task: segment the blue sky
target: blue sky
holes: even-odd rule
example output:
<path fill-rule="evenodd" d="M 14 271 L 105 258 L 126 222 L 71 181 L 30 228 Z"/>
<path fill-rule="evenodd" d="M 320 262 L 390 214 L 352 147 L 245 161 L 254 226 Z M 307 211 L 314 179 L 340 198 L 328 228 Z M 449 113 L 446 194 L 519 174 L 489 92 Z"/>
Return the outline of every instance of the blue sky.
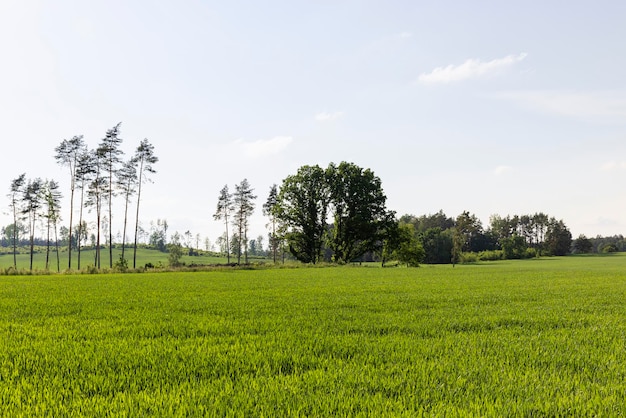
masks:
<path fill-rule="evenodd" d="M 300 165 L 348 161 L 373 170 L 382 180 L 390 210 L 418 215 L 443 211 L 454 218 L 465 209 L 477 215 L 487 227 L 489 215 L 526 214 L 542 211 L 565 221 L 575 236 L 625 233 L 626 224 L 626 86 L 625 75 L 626 3 L 615 1 L 328 1 L 59 1 L 3 0 L 0 4 L 0 108 L 3 131 L 3 159 L 0 170 L 7 194 L 11 180 L 24 171 L 30 177 L 55 178 L 67 187 L 67 172 L 55 164 L 53 149 L 65 138 L 80 134 L 94 148 L 107 130 L 122 120 L 123 149 L 130 155 L 143 137 L 153 142 L 160 160 L 153 183 L 145 189 L 142 220 L 168 219 L 171 233 L 188 231 L 215 240 L 223 227 L 212 218 L 220 188 L 248 179 L 259 197 L 251 235 L 266 234 L 260 208 L 271 185 L 294 173 Z M 121 219 L 118 215 L 113 230 L 121 230 Z M 1 211 L 7 212 L 8 201 L 4 198 Z M 11 221 L 2 214 L 1 225 Z"/>

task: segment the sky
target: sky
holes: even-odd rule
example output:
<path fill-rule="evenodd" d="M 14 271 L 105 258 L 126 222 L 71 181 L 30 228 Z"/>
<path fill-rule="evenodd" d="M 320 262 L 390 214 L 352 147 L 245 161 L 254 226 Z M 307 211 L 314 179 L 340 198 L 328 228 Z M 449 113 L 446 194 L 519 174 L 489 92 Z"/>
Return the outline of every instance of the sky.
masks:
<path fill-rule="evenodd" d="M 144 185 L 140 218 L 145 228 L 158 219 L 167 219 L 170 233 L 188 231 L 214 241 L 223 231 L 223 225 L 213 219 L 220 189 L 248 179 L 258 197 L 249 236 L 267 235 L 261 208 L 271 188 L 302 166 L 347 161 L 372 170 L 381 179 L 388 207 L 399 215 L 443 212 L 452 217 L 469 210 L 488 227 L 490 215 L 519 215 L 543 212 L 565 221 L 574 236 L 626 234 L 626 49 L 626 1 L 433 1 L 367 0 L 265 1 L 0 0 L 0 119 L 2 123 L 2 161 L 0 165 L 0 225 L 10 224 L 7 196 L 11 181 L 20 174 L 58 180 L 69 197 L 69 172 L 54 160 L 54 147 L 75 135 L 83 135 L 87 144 L 94 149 L 110 128 L 121 122 L 122 148 L 129 158 L 144 137 L 152 143 L 159 158 L 152 183 Z M 122 211 L 114 212 L 113 231 L 122 229 Z M 66 197 L 64 219 L 69 219 L 69 202 Z"/>

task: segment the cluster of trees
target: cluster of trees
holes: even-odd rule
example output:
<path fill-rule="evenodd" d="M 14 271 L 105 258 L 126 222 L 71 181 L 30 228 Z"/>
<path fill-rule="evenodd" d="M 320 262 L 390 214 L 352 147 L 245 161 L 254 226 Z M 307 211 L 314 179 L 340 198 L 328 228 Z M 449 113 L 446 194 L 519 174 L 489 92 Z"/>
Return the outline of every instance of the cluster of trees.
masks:
<path fill-rule="evenodd" d="M 237 264 L 241 263 L 242 252 L 243 254 L 245 263 L 248 263 L 248 243 L 249 221 L 250 217 L 254 213 L 256 196 L 247 179 L 243 179 L 240 183 L 235 186 L 235 192 L 231 193 L 227 184 L 222 188 L 219 195 L 217 207 L 214 217 L 215 220 L 223 221 L 225 226 L 225 246 L 227 258 L 227 262 L 230 264 L 231 251 L 235 253 L 237 257 Z M 232 234 L 229 234 L 228 223 L 232 223 L 234 230 Z"/>
<path fill-rule="evenodd" d="M 578 254 L 599 253 L 605 253 L 622 252 L 626 251 L 626 238 L 622 235 L 617 235 L 606 237 L 598 236 L 594 238 L 588 238 L 584 235 L 580 235 L 573 243 L 573 252 Z"/>
<path fill-rule="evenodd" d="M 404 235 L 394 233 L 398 227 L 394 212 L 386 210 L 386 197 L 383 192 L 380 179 L 370 170 L 361 168 L 351 163 L 343 162 L 338 165 L 331 164 L 325 169 L 317 165 L 301 167 L 296 173 L 285 178 L 280 187 L 273 185 L 263 206 L 263 213 L 269 217 L 269 251 L 276 263 L 279 253 L 284 256 L 287 251 L 294 258 L 305 263 L 316 263 L 323 260 L 345 263 L 359 259 L 368 253 L 381 253 L 384 245 L 407 246 Z M 256 197 L 245 178 L 231 195 L 227 185 L 220 191 L 214 219 L 224 221 L 227 253 L 230 263 L 229 239 L 236 242 L 237 264 L 241 262 L 241 249 L 248 249 L 248 220 L 255 207 L 254 202 Z M 229 224 L 235 229 L 234 233 L 229 236 Z M 388 254 L 395 254 L 395 250 L 389 249 Z M 416 246 L 417 242 L 409 241 Z M 387 239 L 393 235 L 395 239 Z M 247 261 L 247 251 L 244 256 Z"/>
<path fill-rule="evenodd" d="M 405 215 L 400 218 L 399 223 L 412 226 L 416 237 L 424 247 L 424 263 L 454 263 L 463 260 L 464 254 L 472 253 L 483 259 L 516 259 L 533 257 L 539 255 L 564 255 L 571 252 L 572 238 L 570 231 L 562 220 L 558 220 L 543 213 L 528 215 L 502 217 L 498 215 L 491 215 L 489 227 L 484 228 L 481 221 L 474 215 L 466 211 L 454 218 L 448 217 L 441 211 L 435 214 L 419 216 Z"/>
<path fill-rule="evenodd" d="M 77 269 L 81 267 L 81 248 L 86 242 L 88 234 L 88 225 L 84 211 L 95 212 L 95 254 L 94 265 L 101 268 L 102 230 L 106 228 L 108 232 L 109 266 L 113 267 L 113 213 L 112 206 L 114 197 L 120 196 L 124 201 L 124 208 L 121 263 L 127 265 L 125 254 L 128 219 L 128 213 L 132 198 L 136 196 L 135 205 L 136 212 L 134 241 L 133 268 L 136 264 L 136 251 L 139 228 L 139 212 L 141 196 L 141 187 L 148 179 L 148 174 L 155 173 L 153 166 L 158 160 L 154 152 L 154 148 L 147 139 L 142 140 L 132 156 L 125 160 L 121 147 L 120 122 L 107 132 L 96 148 L 90 149 L 85 142 L 82 135 L 63 140 L 55 149 L 55 158 L 58 164 L 69 169 L 69 216 L 67 232 L 68 252 L 68 268 L 72 268 L 72 249 L 77 248 Z M 19 231 L 24 229 L 22 223 L 27 220 L 27 229 L 30 239 L 31 270 L 32 264 L 35 232 L 40 219 L 44 219 L 49 253 L 51 231 L 54 232 L 57 257 L 57 269 L 60 269 L 57 227 L 61 217 L 60 201 L 62 196 L 57 182 L 52 180 L 28 179 L 23 173 L 11 182 L 9 198 L 13 221 L 10 227 L 12 235 L 11 240 L 14 256 L 14 267 L 16 267 L 16 247 L 19 242 Z M 78 221 L 75 225 L 74 216 L 78 211 Z M 78 198 L 78 208 L 74 207 Z"/>

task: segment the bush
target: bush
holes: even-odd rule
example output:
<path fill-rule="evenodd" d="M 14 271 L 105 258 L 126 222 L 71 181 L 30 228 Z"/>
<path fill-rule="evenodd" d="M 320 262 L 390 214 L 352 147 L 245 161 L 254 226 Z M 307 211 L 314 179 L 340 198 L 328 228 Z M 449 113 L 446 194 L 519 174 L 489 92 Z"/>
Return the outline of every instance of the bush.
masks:
<path fill-rule="evenodd" d="M 531 247 L 527 248 L 526 249 L 524 253 L 523 258 L 528 259 L 537 257 L 537 250 L 534 248 L 529 248 Z"/>
<path fill-rule="evenodd" d="M 495 261 L 504 259 L 504 254 L 502 250 L 492 250 L 488 251 L 483 251 L 478 253 L 478 256 L 479 260 L 484 261 Z"/>
<path fill-rule="evenodd" d="M 618 252 L 618 249 L 616 245 L 612 243 L 610 244 L 608 244 L 602 247 L 601 252 L 604 253 L 611 253 Z"/>
<path fill-rule="evenodd" d="M 479 257 L 477 253 L 469 252 L 465 252 L 460 254 L 459 263 L 463 264 L 474 263 L 478 261 L 479 261 Z"/>

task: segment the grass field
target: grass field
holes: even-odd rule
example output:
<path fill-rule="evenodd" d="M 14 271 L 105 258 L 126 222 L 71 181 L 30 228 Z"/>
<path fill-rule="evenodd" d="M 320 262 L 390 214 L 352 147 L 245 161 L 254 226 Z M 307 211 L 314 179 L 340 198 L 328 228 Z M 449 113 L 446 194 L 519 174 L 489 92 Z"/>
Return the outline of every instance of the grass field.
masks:
<path fill-rule="evenodd" d="M 151 249 L 139 248 L 137 252 L 137 268 L 143 268 L 148 262 L 154 266 L 168 266 L 168 253 L 166 253 Z M 213 264 L 227 264 L 227 257 L 218 257 L 211 255 L 190 256 L 184 255 L 181 261 L 187 265 L 196 264 L 210 265 Z M 40 251 L 35 253 L 33 259 L 33 266 L 34 270 L 44 270 L 46 265 L 46 257 L 45 248 L 40 247 Z M 18 270 L 28 270 L 30 265 L 30 255 L 26 249 L 22 248 L 16 259 Z M 85 269 L 89 266 L 94 266 L 95 250 L 84 250 L 81 254 L 81 269 Z M 5 269 L 13 266 L 13 254 L 0 254 L 0 269 Z M 60 265 L 60 270 L 65 271 L 68 266 L 68 257 L 67 248 L 65 248 L 59 253 Z M 57 261 L 55 252 L 51 251 L 49 255 L 49 263 L 48 268 L 50 272 L 57 272 Z M 109 252 L 108 248 L 101 249 L 101 267 L 105 268 L 109 267 Z M 125 253 L 125 257 L 128 262 L 128 267 L 132 268 L 133 262 L 133 249 L 126 248 Z M 113 251 L 113 265 L 119 261 L 122 249 L 116 248 Z M 74 250 L 72 254 L 72 269 L 77 270 L 77 252 Z M 250 258 L 251 262 L 263 262 L 268 259 Z M 231 262 L 236 262 L 236 256 L 231 255 Z"/>
<path fill-rule="evenodd" d="M 3 416 L 58 416 L 81 415 L 112 416 L 336 416 L 620 416 L 626 409 L 626 255 L 604 257 L 567 257 L 456 266 L 426 266 L 416 269 L 355 267 L 106 275 L 0 276 L 0 403 Z"/>

